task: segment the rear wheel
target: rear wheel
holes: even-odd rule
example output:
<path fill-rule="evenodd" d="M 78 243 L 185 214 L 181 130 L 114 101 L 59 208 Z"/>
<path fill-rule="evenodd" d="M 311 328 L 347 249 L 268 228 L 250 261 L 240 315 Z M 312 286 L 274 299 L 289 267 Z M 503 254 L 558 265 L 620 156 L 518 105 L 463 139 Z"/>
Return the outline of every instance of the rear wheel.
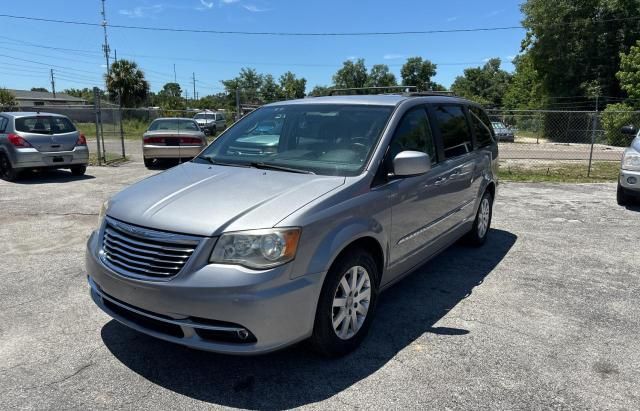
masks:
<path fill-rule="evenodd" d="M 13 168 L 9 159 L 4 153 L 0 153 L 0 178 L 6 181 L 15 181 L 20 173 L 14 168 Z"/>
<path fill-rule="evenodd" d="M 627 194 L 625 189 L 618 182 L 617 191 L 617 195 L 616 197 L 618 205 L 623 206 L 627 205 L 629 202 L 629 197 Z"/>
<path fill-rule="evenodd" d="M 86 172 L 87 166 L 85 165 L 81 165 L 79 166 L 72 166 L 70 169 L 72 175 L 77 176 L 83 176 Z"/>
<path fill-rule="evenodd" d="M 151 168 L 153 166 L 154 160 L 155 159 L 148 158 L 144 158 L 144 164 L 146 168 Z"/>
<path fill-rule="evenodd" d="M 490 192 L 486 191 L 481 200 L 471 231 L 468 233 L 466 238 L 471 245 L 480 246 L 484 244 L 489 231 L 492 217 L 492 209 L 493 199 Z"/>
<path fill-rule="evenodd" d="M 314 349 L 321 354 L 330 357 L 336 357 L 344 355 L 357 348 L 368 332 L 373 316 L 378 294 L 378 269 L 372 256 L 367 252 L 361 249 L 354 249 L 339 257 L 329 271 L 325 280 L 317 307 L 313 334 L 310 341 Z"/>

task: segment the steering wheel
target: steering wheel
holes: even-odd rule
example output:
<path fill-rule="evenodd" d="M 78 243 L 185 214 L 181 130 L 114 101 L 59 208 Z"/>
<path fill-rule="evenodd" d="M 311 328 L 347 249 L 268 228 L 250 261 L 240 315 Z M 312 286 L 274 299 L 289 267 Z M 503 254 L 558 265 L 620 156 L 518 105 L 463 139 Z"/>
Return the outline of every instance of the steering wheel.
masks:
<path fill-rule="evenodd" d="M 351 147 L 354 149 L 362 151 L 367 151 L 368 141 L 369 143 L 368 139 L 361 137 L 358 137 L 351 139 Z"/>

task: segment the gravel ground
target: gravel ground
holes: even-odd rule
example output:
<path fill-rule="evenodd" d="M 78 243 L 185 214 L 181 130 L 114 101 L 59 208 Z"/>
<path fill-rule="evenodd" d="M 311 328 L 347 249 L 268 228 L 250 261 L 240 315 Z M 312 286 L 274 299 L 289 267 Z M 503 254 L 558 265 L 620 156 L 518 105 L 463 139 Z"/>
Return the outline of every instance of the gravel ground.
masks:
<path fill-rule="evenodd" d="M 341 409 L 444 409 L 536 409 L 559 408 L 586 409 L 640 409 L 640 263 L 638 251 L 640 208 L 622 208 L 615 205 L 615 185 L 501 184 L 492 229 L 487 245 L 478 250 L 455 245 L 383 295 L 368 339 L 358 351 L 340 361 L 317 358 L 303 344 L 275 354 L 252 358 L 230 357 L 194 351 L 143 336 L 116 323 L 94 306 L 89 297 L 83 260 L 85 240 L 96 224 L 98 209 L 103 200 L 123 187 L 157 171 L 146 171 L 138 162 L 115 168 L 90 168 L 86 177 L 79 180 L 62 171 L 29 177 L 16 184 L 0 183 L 0 409 L 92 409 L 113 408 L 176 409 L 213 407 Z"/>

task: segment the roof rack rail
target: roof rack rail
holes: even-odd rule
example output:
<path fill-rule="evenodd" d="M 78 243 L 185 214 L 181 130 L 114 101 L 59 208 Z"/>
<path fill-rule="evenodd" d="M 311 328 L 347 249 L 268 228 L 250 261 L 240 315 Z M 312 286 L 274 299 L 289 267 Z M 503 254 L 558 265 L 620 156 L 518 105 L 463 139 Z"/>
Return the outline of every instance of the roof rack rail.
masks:
<path fill-rule="evenodd" d="M 455 94 L 451 91 L 420 91 L 418 92 L 409 92 L 405 94 L 408 96 L 417 96 L 415 97 L 424 96 L 444 96 L 455 97 Z"/>
<path fill-rule="evenodd" d="M 336 95 L 338 93 L 342 93 L 354 91 L 373 90 L 398 90 L 401 92 L 409 93 L 413 91 L 414 93 L 418 90 L 416 86 L 373 86 L 371 87 L 347 88 L 334 88 L 329 90 L 329 96 Z"/>

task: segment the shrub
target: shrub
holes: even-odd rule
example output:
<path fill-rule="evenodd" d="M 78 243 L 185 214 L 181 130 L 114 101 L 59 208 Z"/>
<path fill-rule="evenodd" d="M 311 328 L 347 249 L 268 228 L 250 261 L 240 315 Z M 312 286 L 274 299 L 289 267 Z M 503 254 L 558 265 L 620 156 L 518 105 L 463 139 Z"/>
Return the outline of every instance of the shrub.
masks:
<path fill-rule="evenodd" d="M 603 111 L 601 119 L 605 138 L 607 144 L 617 146 L 627 146 L 629 143 L 629 138 L 620 132 L 621 127 L 628 125 L 635 125 L 636 127 L 640 127 L 640 112 L 636 112 L 629 105 L 622 103 L 611 104 Z"/>

